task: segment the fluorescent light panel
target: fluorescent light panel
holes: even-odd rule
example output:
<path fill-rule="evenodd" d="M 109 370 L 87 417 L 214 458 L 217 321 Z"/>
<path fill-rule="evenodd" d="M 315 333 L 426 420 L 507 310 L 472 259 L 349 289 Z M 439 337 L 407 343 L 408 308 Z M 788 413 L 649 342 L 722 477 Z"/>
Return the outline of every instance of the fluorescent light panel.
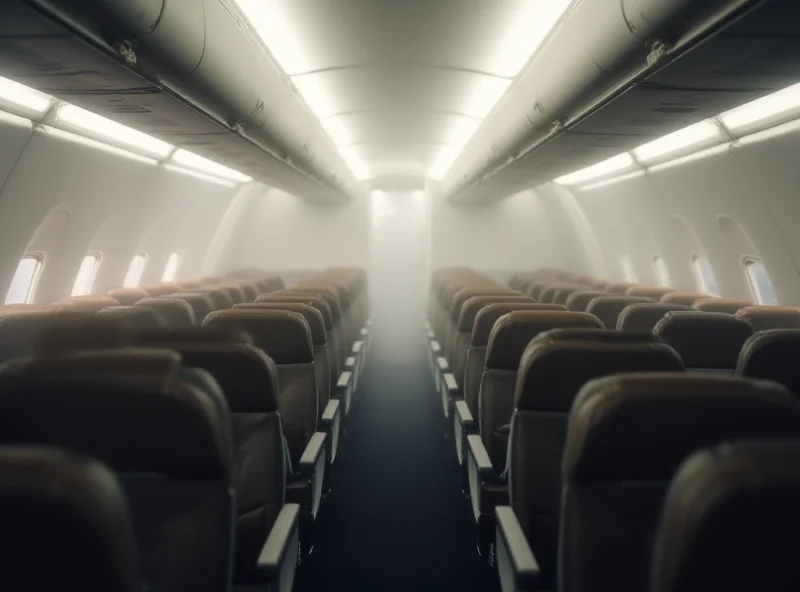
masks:
<path fill-rule="evenodd" d="M 158 161 L 152 158 L 140 155 L 125 149 L 90 138 L 81 135 L 73 132 L 47 126 L 40 127 L 46 134 L 89 147 L 94 149 L 112 154 L 134 161 L 153 166 L 157 165 Z"/>
<path fill-rule="evenodd" d="M 41 116 L 44 115 L 51 106 L 54 100 L 53 98 L 45 94 L 7 78 L 0 77 L 0 101 L 11 105 L 18 108 L 24 112 Z"/>
<path fill-rule="evenodd" d="M 235 187 L 236 183 L 232 181 L 218 177 L 206 174 L 190 169 L 170 164 L 164 164 L 164 169 L 169 171 L 174 172 L 226 187 Z"/>
<path fill-rule="evenodd" d="M 634 149 L 633 154 L 637 161 L 645 165 L 657 162 L 686 151 L 714 145 L 719 141 L 719 129 L 713 122 L 706 120 L 674 132 Z"/>
<path fill-rule="evenodd" d="M 760 122 L 765 122 L 800 109 L 800 84 L 796 84 L 751 102 L 722 114 L 720 118 L 724 125 L 733 133 L 750 127 Z"/>
<path fill-rule="evenodd" d="M 172 155 L 171 159 L 175 162 L 203 173 L 240 183 L 246 183 L 252 181 L 253 178 L 201 156 L 184 149 L 178 149 Z"/>
<path fill-rule="evenodd" d="M 561 185 L 577 185 L 615 173 L 624 171 L 633 167 L 635 163 L 631 154 L 626 152 L 613 157 L 591 166 L 558 178 L 553 181 Z"/>
<path fill-rule="evenodd" d="M 174 146 L 158 139 L 71 104 L 64 104 L 58 108 L 56 121 L 59 126 L 70 130 L 82 132 L 98 136 L 111 143 L 121 145 L 136 152 L 160 159 L 166 158 L 174 150 Z"/>

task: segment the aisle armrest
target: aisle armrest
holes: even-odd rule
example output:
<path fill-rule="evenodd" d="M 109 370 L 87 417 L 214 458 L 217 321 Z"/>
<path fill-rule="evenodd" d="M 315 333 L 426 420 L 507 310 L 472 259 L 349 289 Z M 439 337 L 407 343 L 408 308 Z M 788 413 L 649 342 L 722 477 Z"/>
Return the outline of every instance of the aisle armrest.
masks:
<path fill-rule="evenodd" d="M 311 483 L 312 507 L 312 514 L 316 517 L 321 499 L 325 469 L 326 455 L 326 443 L 327 435 L 323 432 L 316 432 L 311 438 L 298 463 L 298 475 L 309 479 Z"/>
<path fill-rule="evenodd" d="M 495 473 L 488 453 L 481 439 L 481 436 L 477 434 L 467 436 L 467 442 L 468 456 L 467 460 L 470 497 L 473 508 L 474 516 L 477 522 L 481 514 L 481 510 L 483 506 L 481 502 L 482 483 L 484 479 L 490 477 Z"/>
<path fill-rule="evenodd" d="M 538 563 L 512 508 L 508 506 L 500 506 L 495 509 L 496 539 L 496 560 L 502 592 L 530 592 L 536 590 L 540 572 Z"/>
<path fill-rule="evenodd" d="M 366 350 L 364 345 L 364 341 L 360 340 L 354 342 L 352 348 L 352 356 L 356 358 L 356 372 L 359 377 L 363 371 L 365 354 Z"/>
<path fill-rule="evenodd" d="M 464 451 L 466 447 L 466 439 L 468 435 L 473 434 L 476 430 L 475 421 L 465 400 L 454 400 L 454 438 L 459 464 L 463 464 L 464 458 Z"/>
<path fill-rule="evenodd" d="M 344 404 L 344 412 L 345 416 L 349 413 L 352 400 L 353 388 L 353 376 L 352 371 L 346 370 L 341 373 L 337 381 L 335 397 Z"/>
<path fill-rule="evenodd" d="M 423 327 L 425 331 L 429 331 L 431 330 L 431 326 L 428 320 L 424 320 L 423 323 Z"/>
<path fill-rule="evenodd" d="M 292 588 L 296 570 L 299 540 L 299 524 L 300 506 L 296 504 L 286 504 L 280 512 L 259 555 L 257 562 L 257 568 L 267 584 L 271 584 L 273 589 L 279 592 L 289 592 Z"/>
<path fill-rule="evenodd" d="M 435 386 L 437 392 L 441 389 L 441 384 L 440 373 L 438 367 L 438 359 L 441 355 L 441 347 L 437 340 L 430 341 L 430 356 L 429 361 L 431 366 L 431 370 L 434 376 Z"/>
<path fill-rule="evenodd" d="M 341 424 L 341 413 L 342 405 L 340 400 L 336 399 L 331 399 L 326 406 L 320 419 L 320 423 L 321 431 L 328 434 L 328 441 L 329 445 L 327 449 L 328 453 L 329 465 L 335 461 L 338 450 L 339 439 Z"/>
<path fill-rule="evenodd" d="M 459 388 L 455 377 L 451 372 L 447 371 L 442 374 L 441 392 L 443 408 L 445 418 L 449 418 L 452 407 L 452 402 L 459 394 Z"/>

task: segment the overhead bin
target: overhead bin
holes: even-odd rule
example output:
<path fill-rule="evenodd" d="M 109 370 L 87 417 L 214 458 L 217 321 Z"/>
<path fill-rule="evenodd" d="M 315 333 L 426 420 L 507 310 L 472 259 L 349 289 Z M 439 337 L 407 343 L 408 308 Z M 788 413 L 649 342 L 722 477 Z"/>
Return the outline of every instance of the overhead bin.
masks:
<path fill-rule="evenodd" d="M 193 0 L 84 0 L 24 0 L 23 4 L 31 5 L 77 34 L 162 90 L 203 113 L 230 132 L 269 154 L 266 158 L 280 161 L 290 172 L 290 182 L 280 187 L 301 197 L 313 186 L 318 186 L 317 194 L 326 194 L 331 202 L 360 194 L 362 189 L 317 119 L 296 92 L 290 80 L 251 30 L 232 2 Z M 267 183 L 287 176 L 270 174 L 260 176 Z"/>
<path fill-rule="evenodd" d="M 625 0 L 618 2 L 603 0 L 584 0 L 573 7 L 551 33 L 541 48 L 468 144 L 440 185 L 439 192 L 444 198 L 455 199 L 482 180 L 499 175 L 505 168 L 545 142 L 559 135 L 623 92 L 630 85 L 675 59 L 749 8 L 762 3 L 758 0 L 717 0 L 702 3 L 689 0 Z"/>

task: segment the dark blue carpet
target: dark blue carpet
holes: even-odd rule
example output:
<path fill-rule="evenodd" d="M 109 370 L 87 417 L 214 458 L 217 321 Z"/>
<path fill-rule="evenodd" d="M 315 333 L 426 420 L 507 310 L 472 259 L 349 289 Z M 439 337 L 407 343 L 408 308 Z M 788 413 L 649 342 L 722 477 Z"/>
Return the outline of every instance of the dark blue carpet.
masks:
<path fill-rule="evenodd" d="M 422 334 L 405 327 L 404 336 L 392 338 L 393 331 L 382 332 L 379 321 L 375 323 L 370 357 L 354 402 L 342 457 L 336 463 L 332 493 L 323 501 L 317 523 L 314 552 L 300 567 L 294 589 L 303 592 L 339 590 L 352 592 L 429 591 L 493 592 L 499 589 L 493 572 L 476 551 L 476 530 L 469 503 L 459 491 L 459 473 L 452 441 L 444 440 L 441 408 L 425 358 Z M 394 324 L 389 319 L 383 330 Z"/>

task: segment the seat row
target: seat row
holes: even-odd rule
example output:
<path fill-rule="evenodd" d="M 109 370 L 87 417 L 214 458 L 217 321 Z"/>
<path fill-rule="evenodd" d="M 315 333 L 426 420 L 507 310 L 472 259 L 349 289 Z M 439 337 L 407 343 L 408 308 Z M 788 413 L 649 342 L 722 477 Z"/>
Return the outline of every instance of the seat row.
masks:
<path fill-rule="evenodd" d="M 369 341 L 367 284 L 361 269 L 330 269 L 288 290 L 264 274 L 251 271 L 212 282 L 145 288 L 146 294 L 131 289 L 112 291 L 112 296 L 73 298 L 50 306 L 0 308 L 0 347 L 6 361 L 0 367 L 0 444 L 30 447 L 30 451 L 11 450 L 10 463 L 36 458 L 36 462 L 95 467 L 94 461 L 77 460 L 58 449 L 102 462 L 116 477 L 129 509 L 141 570 L 136 588 L 164 590 L 221 590 L 229 588 L 291 590 L 296 566 L 312 551 L 314 523 L 323 498 L 332 488 L 331 476 L 360 372 L 364 366 Z M 199 324 L 173 311 L 194 312 L 199 303 L 209 308 Z"/>
<path fill-rule="evenodd" d="M 798 405 L 790 393 L 799 382 L 788 352 L 800 352 L 800 329 L 771 329 L 756 333 L 746 316 L 690 310 L 664 310 L 652 330 L 610 330 L 596 314 L 568 309 L 562 302 L 536 302 L 531 295 L 503 286 L 471 270 L 442 270 L 434 274 L 426 324 L 426 345 L 448 428 L 462 467 L 462 488 L 470 501 L 478 529 L 479 548 L 499 569 L 504 589 L 528 589 L 533 578 L 542 589 L 604 589 L 611 585 L 632 590 L 648 586 L 650 542 L 656 531 L 653 520 L 641 522 L 653 527 L 629 538 L 626 529 L 640 526 L 626 512 L 638 507 L 631 501 L 615 507 L 616 500 L 625 498 L 625 483 L 651 478 L 660 483 L 641 512 L 657 518 L 664 492 L 674 471 L 693 450 L 745 437 L 762 438 L 797 437 L 796 424 L 784 429 L 771 421 L 784 411 L 795 417 Z M 782 407 L 761 424 L 746 421 L 763 400 L 780 399 Z M 536 570 L 516 569 L 523 556 L 510 552 L 511 540 L 535 558 Z M 578 479 L 572 490 L 594 492 L 569 505 L 570 479 Z M 742 377 L 772 378 L 784 384 L 761 386 Z M 576 419 L 585 404 L 588 419 L 582 427 Z M 619 481 L 620 490 L 593 485 Z M 628 307 L 662 306 L 637 301 Z M 681 416 L 693 429 L 680 429 Z M 742 410 L 725 419 L 741 402 Z M 586 465 L 569 460 L 587 457 Z M 621 533 L 609 534 L 618 522 Z"/>

